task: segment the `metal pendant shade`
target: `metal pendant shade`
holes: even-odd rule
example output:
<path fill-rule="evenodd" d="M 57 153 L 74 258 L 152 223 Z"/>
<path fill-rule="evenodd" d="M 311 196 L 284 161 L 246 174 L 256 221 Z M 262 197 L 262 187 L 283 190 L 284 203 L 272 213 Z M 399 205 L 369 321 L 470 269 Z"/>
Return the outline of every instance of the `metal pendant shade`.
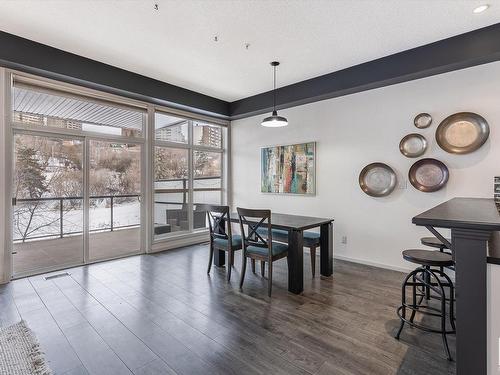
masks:
<path fill-rule="evenodd" d="M 276 60 L 270 63 L 274 70 L 273 75 L 274 79 L 273 94 L 273 110 L 271 116 L 264 118 L 261 125 L 267 127 L 283 127 L 288 125 L 288 120 L 284 117 L 278 115 L 276 109 L 276 67 L 280 64 Z"/>

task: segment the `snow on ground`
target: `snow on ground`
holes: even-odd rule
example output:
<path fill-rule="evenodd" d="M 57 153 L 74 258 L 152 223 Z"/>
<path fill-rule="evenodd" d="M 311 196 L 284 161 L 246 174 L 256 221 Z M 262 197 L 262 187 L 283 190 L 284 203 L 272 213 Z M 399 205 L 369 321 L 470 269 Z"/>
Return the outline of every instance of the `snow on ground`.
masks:
<path fill-rule="evenodd" d="M 58 236 L 60 233 L 60 213 L 58 205 L 50 207 L 45 205 L 36 211 L 30 224 L 30 233 L 28 238 L 53 235 Z M 115 203 L 113 210 L 113 223 L 114 227 L 134 225 L 140 225 L 140 203 L 136 200 L 135 202 Z M 111 211 L 108 199 L 101 202 L 95 207 L 90 208 L 89 220 L 90 230 L 109 229 L 111 225 Z M 76 208 L 63 213 L 63 233 L 82 232 L 83 228 L 83 207 L 74 207 Z M 26 214 L 19 215 L 15 213 L 23 209 L 23 205 L 19 205 L 14 212 L 14 240 L 20 240 L 24 231 L 30 219 L 30 215 Z"/>

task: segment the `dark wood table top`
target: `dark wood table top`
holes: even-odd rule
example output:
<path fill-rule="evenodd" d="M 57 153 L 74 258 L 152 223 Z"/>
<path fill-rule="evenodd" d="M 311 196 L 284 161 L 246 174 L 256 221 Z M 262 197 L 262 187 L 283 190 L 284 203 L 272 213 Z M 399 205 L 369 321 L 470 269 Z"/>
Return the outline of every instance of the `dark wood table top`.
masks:
<path fill-rule="evenodd" d="M 492 231 L 500 231 L 500 214 L 493 199 L 481 198 L 454 198 L 414 217 L 411 221 L 416 225 L 437 227 L 446 228 L 461 228 Z"/>
<path fill-rule="evenodd" d="M 334 218 L 322 218 L 303 216 L 287 214 L 275 213 L 271 213 L 271 221 L 272 227 L 277 229 L 292 230 L 305 230 L 317 227 L 323 224 L 326 224 L 334 221 Z M 233 212 L 231 215 L 231 222 L 238 222 L 239 218 L 237 212 Z M 251 218 L 247 218 L 249 222 L 252 221 Z"/>

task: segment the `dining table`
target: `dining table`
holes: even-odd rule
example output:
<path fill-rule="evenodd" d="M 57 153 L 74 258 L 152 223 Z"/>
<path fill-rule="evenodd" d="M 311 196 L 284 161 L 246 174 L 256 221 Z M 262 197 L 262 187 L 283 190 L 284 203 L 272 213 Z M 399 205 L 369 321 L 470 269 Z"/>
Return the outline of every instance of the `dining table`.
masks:
<path fill-rule="evenodd" d="M 288 291 L 295 294 L 299 294 L 303 292 L 304 287 L 303 258 L 303 234 L 305 230 L 319 228 L 320 238 L 320 273 L 322 277 L 330 277 L 333 273 L 333 218 L 322 218 L 280 213 L 271 213 L 271 225 L 272 229 L 286 230 L 288 233 L 288 254 L 287 258 L 288 266 Z M 225 251 L 215 251 L 213 261 L 215 266 L 224 266 L 225 262 Z M 239 217 L 237 213 L 231 213 L 230 218 L 230 222 L 239 223 Z M 253 220 L 247 217 L 247 221 L 257 224 L 259 220 Z"/>

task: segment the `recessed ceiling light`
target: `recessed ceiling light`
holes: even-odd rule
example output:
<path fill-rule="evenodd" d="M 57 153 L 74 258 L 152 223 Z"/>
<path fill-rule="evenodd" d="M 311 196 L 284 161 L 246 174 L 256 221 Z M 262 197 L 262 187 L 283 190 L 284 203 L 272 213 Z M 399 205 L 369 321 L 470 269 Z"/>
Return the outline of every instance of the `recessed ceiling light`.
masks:
<path fill-rule="evenodd" d="M 483 4 L 485 5 L 481 5 L 477 7 L 473 10 L 473 13 L 478 14 L 483 12 L 489 8 L 489 5 L 487 4 Z"/>

